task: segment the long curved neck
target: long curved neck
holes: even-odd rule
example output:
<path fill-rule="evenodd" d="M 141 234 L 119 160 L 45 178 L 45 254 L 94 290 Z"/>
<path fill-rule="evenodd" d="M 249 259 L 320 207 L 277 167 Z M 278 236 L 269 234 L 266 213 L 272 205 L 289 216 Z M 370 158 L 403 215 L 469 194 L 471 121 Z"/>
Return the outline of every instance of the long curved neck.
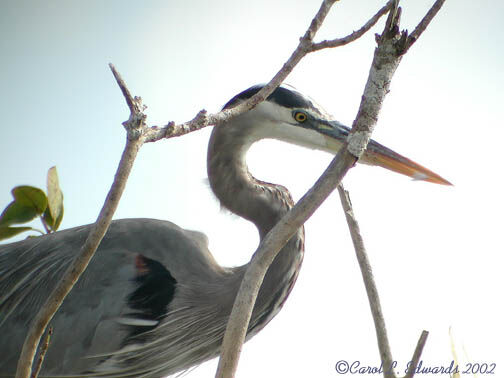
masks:
<path fill-rule="evenodd" d="M 258 229 L 262 239 L 280 219 L 294 204 L 290 194 L 286 188 L 282 186 L 268 183 L 258 180 L 251 175 L 246 164 L 245 156 L 251 144 L 256 141 L 248 132 L 250 128 L 246 124 L 238 126 L 234 123 L 215 126 L 209 144 L 207 160 L 208 175 L 211 188 L 220 201 L 221 205 L 238 215 L 254 223 Z"/>
<path fill-rule="evenodd" d="M 255 224 L 262 239 L 294 204 L 289 192 L 285 187 L 260 181 L 254 178 L 248 170 L 245 159 L 245 155 L 251 144 L 258 139 L 249 134 L 251 129 L 246 121 L 240 125 L 236 122 L 215 126 L 210 139 L 207 160 L 208 177 L 213 191 L 224 207 Z M 275 315 L 283 304 L 294 284 L 303 258 L 304 248 L 304 229 L 301 227 L 281 250 L 270 267 L 265 277 L 256 302 L 249 329 L 259 330 Z"/>

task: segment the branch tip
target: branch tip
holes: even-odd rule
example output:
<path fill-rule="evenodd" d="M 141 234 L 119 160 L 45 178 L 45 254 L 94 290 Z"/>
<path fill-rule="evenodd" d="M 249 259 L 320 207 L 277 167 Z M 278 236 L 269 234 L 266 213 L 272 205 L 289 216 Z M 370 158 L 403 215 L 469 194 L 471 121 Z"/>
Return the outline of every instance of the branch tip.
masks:
<path fill-rule="evenodd" d="M 429 333 L 428 331 L 424 330 L 423 330 L 420 336 L 418 341 L 410 364 L 407 372 L 404 378 L 413 378 L 414 376 L 420 360 L 422 352 L 427 340 Z"/>
<path fill-rule="evenodd" d="M 431 22 L 445 3 L 445 0 L 436 0 L 436 1 L 429 10 L 419 23 L 414 30 L 409 36 L 405 44 L 405 52 L 415 43 Z"/>
<path fill-rule="evenodd" d="M 389 0 L 385 6 L 384 6 L 373 16 L 359 29 L 344 37 L 331 40 L 326 40 L 316 43 L 312 43 L 309 52 L 314 52 L 322 49 L 339 47 L 350 43 L 356 40 L 361 37 L 373 27 L 377 23 L 379 19 L 389 11 L 393 4 L 393 0 Z"/>
<path fill-rule="evenodd" d="M 119 72 L 116 70 L 115 66 L 111 63 L 109 63 L 109 66 L 119 87 L 121 90 L 126 101 L 127 105 L 130 110 L 131 113 L 134 113 L 138 111 L 137 107 L 135 105 L 135 100 L 132 96 L 123 79 Z"/>

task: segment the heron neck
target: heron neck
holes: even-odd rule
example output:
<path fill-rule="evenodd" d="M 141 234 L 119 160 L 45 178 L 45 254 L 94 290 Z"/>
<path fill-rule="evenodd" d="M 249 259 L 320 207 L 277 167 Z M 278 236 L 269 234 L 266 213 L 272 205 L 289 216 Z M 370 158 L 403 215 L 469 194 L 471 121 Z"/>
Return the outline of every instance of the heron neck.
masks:
<path fill-rule="evenodd" d="M 292 207 L 294 203 L 288 190 L 282 186 L 261 181 L 252 176 L 248 169 L 245 158 L 250 145 L 256 141 L 244 132 L 247 128 L 245 124 L 238 130 L 227 125 L 223 124 L 214 128 L 209 144 L 207 160 L 208 175 L 211 188 L 223 206 L 238 215 L 254 223 L 258 229 L 261 239 L 267 234 L 288 210 Z"/>
<path fill-rule="evenodd" d="M 261 240 L 294 204 L 290 194 L 286 188 L 282 186 L 268 183 L 258 180 L 251 175 L 246 164 L 245 157 L 250 145 L 255 141 L 247 132 L 247 125 L 234 123 L 215 126 L 210 139 L 207 160 L 208 175 L 211 187 L 223 206 L 238 215 L 254 223 L 258 229 Z M 252 336 L 271 320 L 280 309 L 288 296 L 296 280 L 304 256 L 304 227 L 300 228 L 280 251 L 266 273 L 258 295 L 250 323 L 248 337 Z M 238 275 L 242 275 L 245 271 L 245 266 L 234 270 Z"/>

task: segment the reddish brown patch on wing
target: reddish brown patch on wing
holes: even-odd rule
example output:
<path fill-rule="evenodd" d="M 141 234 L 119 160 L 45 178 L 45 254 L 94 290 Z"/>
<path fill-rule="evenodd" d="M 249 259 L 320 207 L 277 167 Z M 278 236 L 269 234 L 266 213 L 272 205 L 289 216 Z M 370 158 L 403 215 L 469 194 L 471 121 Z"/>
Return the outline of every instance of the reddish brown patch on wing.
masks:
<path fill-rule="evenodd" d="M 143 275 L 148 273 L 149 271 L 149 269 L 143 256 L 139 254 L 135 257 L 135 266 L 137 269 L 138 275 Z"/>

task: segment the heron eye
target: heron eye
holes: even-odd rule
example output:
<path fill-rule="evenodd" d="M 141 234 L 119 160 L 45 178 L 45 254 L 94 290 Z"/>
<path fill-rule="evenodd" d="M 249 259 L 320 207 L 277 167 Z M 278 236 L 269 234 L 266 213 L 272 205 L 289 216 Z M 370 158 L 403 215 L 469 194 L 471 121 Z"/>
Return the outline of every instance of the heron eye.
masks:
<path fill-rule="evenodd" d="M 298 122 L 302 123 L 306 121 L 307 119 L 308 118 L 306 113 L 298 111 L 299 112 L 294 113 L 294 119 Z"/>

